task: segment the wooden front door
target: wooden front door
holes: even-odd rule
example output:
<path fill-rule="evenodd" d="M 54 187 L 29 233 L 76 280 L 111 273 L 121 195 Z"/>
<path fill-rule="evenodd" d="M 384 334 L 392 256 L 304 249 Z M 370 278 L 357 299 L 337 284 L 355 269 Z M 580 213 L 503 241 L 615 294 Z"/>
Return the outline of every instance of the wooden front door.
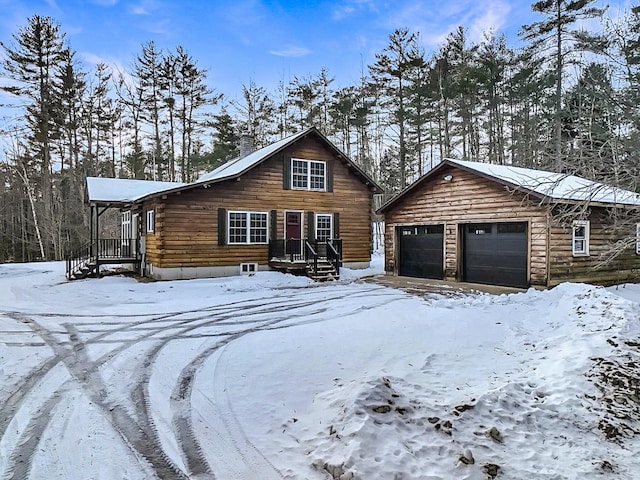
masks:
<path fill-rule="evenodd" d="M 285 237 L 286 253 L 291 254 L 300 254 L 302 250 L 301 244 L 302 234 L 302 212 L 298 211 L 285 211 Z"/>

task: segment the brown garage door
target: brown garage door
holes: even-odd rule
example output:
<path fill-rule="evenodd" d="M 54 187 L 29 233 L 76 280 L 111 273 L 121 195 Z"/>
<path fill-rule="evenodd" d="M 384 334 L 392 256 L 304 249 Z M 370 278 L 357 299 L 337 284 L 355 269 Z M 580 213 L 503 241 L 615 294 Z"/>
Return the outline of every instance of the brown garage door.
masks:
<path fill-rule="evenodd" d="M 465 281 L 477 283 L 522 287 L 528 287 L 527 268 L 527 254 L 528 250 L 527 222 L 511 222 L 505 223 L 467 224 L 462 226 L 464 242 L 464 258 L 463 275 Z"/>

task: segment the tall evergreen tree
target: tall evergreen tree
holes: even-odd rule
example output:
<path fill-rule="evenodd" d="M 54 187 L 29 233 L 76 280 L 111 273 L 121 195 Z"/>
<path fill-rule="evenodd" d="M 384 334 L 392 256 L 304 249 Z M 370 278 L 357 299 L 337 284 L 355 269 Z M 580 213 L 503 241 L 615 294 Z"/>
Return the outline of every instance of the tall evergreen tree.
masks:
<path fill-rule="evenodd" d="M 237 116 L 239 132 L 250 137 L 255 147 L 262 147 L 266 145 L 271 141 L 276 129 L 274 122 L 276 108 L 273 100 L 267 92 L 265 88 L 256 84 L 254 80 L 251 80 L 248 85 L 242 85 L 242 96 L 240 100 L 231 102 Z"/>
<path fill-rule="evenodd" d="M 221 99 L 221 95 L 214 94 L 206 83 L 206 70 L 199 67 L 196 62 L 181 45 L 176 48 L 176 93 L 179 97 L 177 110 L 178 120 L 178 127 L 181 131 L 181 142 L 180 167 L 181 181 L 190 181 L 194 173 L 191 167 L 191 160 L 198 131 L 203 122 L 198 116 L 200 109 L 207 105 L 214 105 Z"/>
<path fill-rule="evenodd" d="M 410 84 L 410 71 L 423 63 L 417 43 L 418 37 L 416 33 L 410 33 L 408 29 L 397 29 L 389 36 L 389 45 L 380 53 L 376 54 L 376 61 L 369 68 L 373 82 L 381 97 L 380 105 L 389 111 L 389 124 L 397 130 L 395 137 L 397 141 L 399 159 L 400 181 L 402 186 L 406 185 L 408 177 L 407 146 L 408 92 Z"/>
<path fill-rule="evenodd" d="M 53 219 L 53 190 L 52 169 L 56 160 L 55 151 L 56 142 L 60 138 L 64 119 L 61 107 L 59 70 L 64 63 L 67 50 L 59 24 L 49 17 L 36 15 L 29 18 L 26 26 L 19 29 L 18 33 L 13 35 L 14 41 L 13 45 L 2 44 L 5 56 L 2 62 L 2 71 L 11 82 L 0 89 L 26 101 L 24 118 L 27 134 L 25 138 L 27 155 L 21 156 L 25 161 L 19 173 L 29 194 L 41 198 L 36 207 L 32 202 L 35 225 L 41 224 L 44 219 Z M 44 257 L 53 258 L 51 247 L 53 238 L 49 237 L 41 241 L 41 250 Z M 38 216 L 42 217 L 38 223 Z"/>
<path fill-rule="evenodd" d="M 530 42 L 528 49 L 538 52 L 549 52 L 549 56 L 545 60 L 552 65 L 555 84 L 555 90 L 553 94 L 554 105 L 552 114 L 553 134 L 553 166 L 558 170 L 563 169 L 563 134 L 562 130 L 564 81 L 566 67 L 571 60 L 571 56 L 582 51 L 589 49 L 589 44 L 594 42 L 598 39 L 581 29 L 573 28 L 575 24 L 583 20 L 601 17 L 604 11 L 593 6 L 596 0 L 541 0 L 532 4 L 532 10 L 544 16 L 543 20 L 523 26 L 521 33 L 523 39 Z"/>
<path fill-rule="evenodd" d="M 162 180 L 166 179 L 167 161 L 163 154 L 162 145 L 162 139 L 160 126 L 161 122 L 161 113 L 163 106 L 161 72 L 163 57 L 162 53 L 157 49 L 153 40 L 142 45 L 142 51 L 136 58 L 134 62 L 133 76 L 140 90 L 141 96 L 141 109 L 142 118 L 152 126 L 152 142 L 153 146 L 152 157 L 152 163 L 155 169 L 152 177 Z"/>

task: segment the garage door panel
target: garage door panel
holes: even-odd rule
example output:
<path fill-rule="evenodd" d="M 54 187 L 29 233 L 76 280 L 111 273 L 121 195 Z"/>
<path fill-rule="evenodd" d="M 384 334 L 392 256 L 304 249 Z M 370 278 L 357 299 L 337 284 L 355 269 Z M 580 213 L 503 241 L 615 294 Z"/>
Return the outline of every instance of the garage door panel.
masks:
<path fill-rule="evenodd" d="M 400 227 L 398 231 L 399 235 L 399 274 L 405 276 L 441 279 L 443 278 L 443 251 L 444 229 L 443 225 L 420 225 L 422 226 Z"/>
<path fill-rule="evenodd" d="M 528 255 L 527 224 L 523 222 L 512 223 L 484 224 L 468 224 L 463 227 L 464 241 L 464 279 L 469 282 L 512 286 L 523 287 L 527 286 L 527 259 Z"/>

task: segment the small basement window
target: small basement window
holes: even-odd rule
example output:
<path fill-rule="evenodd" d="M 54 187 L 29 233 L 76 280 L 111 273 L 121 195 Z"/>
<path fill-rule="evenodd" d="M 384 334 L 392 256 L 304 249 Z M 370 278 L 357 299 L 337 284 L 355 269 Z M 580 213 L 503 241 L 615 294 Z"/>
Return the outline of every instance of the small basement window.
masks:
<path fill-rule="evenodd" d="M 590 231 L 589 233 L 590 222 L 587 220 L 577 220 L 573 222 L 572 235 L 572 256 L 589 256 L 589 239 Z"/>
<path fill-rule="evenodd" d="M 240 271 L 241 275 L 249 275 L 257 272 L 258 270 L 258 264 L 256 263 L 241 263 L 240 266 Z"/>

